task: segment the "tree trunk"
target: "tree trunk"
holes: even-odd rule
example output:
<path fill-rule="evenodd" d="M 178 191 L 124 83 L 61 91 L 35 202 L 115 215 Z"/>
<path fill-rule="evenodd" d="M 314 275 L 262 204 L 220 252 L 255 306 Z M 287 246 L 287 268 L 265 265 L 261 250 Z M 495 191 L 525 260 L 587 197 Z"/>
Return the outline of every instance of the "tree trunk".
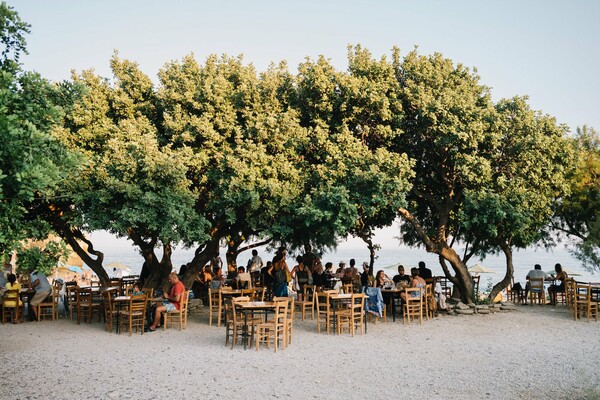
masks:
<path fill-rule="evenodd" d="M 455 286 L 460 294 L 461 300 L 466 304 L 474 302 L 474 288 L 472 278 L 465 264 L 453 248 L 448 246 L 444 239 L 445 235 L 443 219 L 440 224 L 437 235 L 438 239 L 432 240 L 415 218 L 408 210 L 402 208 L 398 210 L 402 217 L 413 226 L 425 246 L 427 252 L 438 254 L 440 258 L 440 263 L 446 276 Z M 455 273 L 453 277 L 445 263 L 445 261 L 449 262 Z"/>
<path fill-rule="evenodd" d="M 505 255 L 506 261 L 506 273 L 503 279 L 494 286 L 489 296 L 489 300 L 493 301 L 497 295 L 499 293 L 507 287 L 511 283 L 514 273 L 513 259 L 512 254 L 512 250 L 509 243 L 503 240 L 500 241 L 500 246 Z"/>
<path fill-rule="evenodd" d="M 94 249 L 93 243 L 78 229 L 71 228 L 68 224 L 58 218 L 58 221 L 55 220 L 53 226 L 56 232 L 62 237 L 89 268 L 97 275 L 102 286 L 106 286 L 110 279 L 107 273 L 103 266 L 104 253 Z M 80 242 L 87 244 L 87 249 L 85 249 L 81 246 Z M 94 258 L 90 255 L 97 256 Z"/>
<path fill-rule="evenodd" d="M 183 283 L 186 288 L 191 288 L 195 279 L 202 268 L 209 263 L 212 258 L 216 257 L 219 253 L 219 247 L 220 237 L 215 229 L 213 232 L 213 237 L 207 242 L 203 244 L 196 249 L 195 255 L 188 265 L 188 267 L 182 279 Z"/>
<path fill-rule="evenodd" d="M 227 242 L 226 260 L 228 271 L 232 278 L 237 275 L 237 257 L 239 253 L 238 250 L 239 246 L 243 243 L 243 239 L 239 236 L 229 238 L 228 243 Z"/>
<path fill-rule="evenodd" d="M 370 259 L 369 264 L 369 275 L 373 276 L 373 271 L 374 263 L 376 256 L 376 252 L 380 247 L 379 245 L 375 244 L 373 244 L 372 240 L 372 236 L 368 235 L 359 234 L 358 236 L 367 244 L 367 247 L 369 251 L 369 255 Z"/>

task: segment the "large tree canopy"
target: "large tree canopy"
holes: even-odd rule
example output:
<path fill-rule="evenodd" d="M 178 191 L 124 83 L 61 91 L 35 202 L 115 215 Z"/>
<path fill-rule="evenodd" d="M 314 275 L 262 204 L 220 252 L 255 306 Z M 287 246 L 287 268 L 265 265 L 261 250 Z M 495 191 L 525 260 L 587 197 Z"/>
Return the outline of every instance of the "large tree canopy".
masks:
<path fill-rule="evenodd" d="M 575 246 L 574 255 L 591 271 L 600 271 L 600 140 L 600 136 L 596 130 L 585 125 L 577 129 L 577 133 L 572 140 L 575 151 L 575 168 L 568 177 L 570 191 L 569 195 L 559 199 L 554 220 L 554 227 L 561 232 L 565 233 L 575 240 Z"/>

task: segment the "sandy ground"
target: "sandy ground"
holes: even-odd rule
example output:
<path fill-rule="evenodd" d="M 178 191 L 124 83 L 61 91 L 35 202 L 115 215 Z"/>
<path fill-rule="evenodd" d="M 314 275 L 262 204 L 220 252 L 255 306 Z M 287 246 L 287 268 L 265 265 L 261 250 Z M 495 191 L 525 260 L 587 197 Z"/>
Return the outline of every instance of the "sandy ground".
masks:
<path fill-rule="evenodd" d="M 224 347 L 224 327 L 208 326 L 206 310 L 191 316 L 187 331 L 174 329 L 132 336 L 106 333 L 101 323 L 78 324 L 63 317 L 57 321 L 29 322 L 17 325 L 5 324 L 0 327 L 0 399 L 259 399 L 389 399 L 398 397 L 412 399 L 600 399 L 600 322 L 575 322 L 564 307 L 519 306 L 516 311 L 491 315 L 443 316 L 419 325 L 404 325 L 400 318 L 395 322 L 368 324 L 368 334 L 361 336 L 316 334 L 316 322 L 296 320 L 292 345 L 283 351 L 260 350 Z"/>

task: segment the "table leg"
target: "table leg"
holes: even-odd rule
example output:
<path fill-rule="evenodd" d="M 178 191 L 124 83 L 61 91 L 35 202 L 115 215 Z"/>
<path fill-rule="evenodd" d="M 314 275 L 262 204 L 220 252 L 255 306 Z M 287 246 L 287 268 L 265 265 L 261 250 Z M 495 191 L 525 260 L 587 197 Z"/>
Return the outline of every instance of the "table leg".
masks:
<path fill-rule="evenodd" d="M 248 349 L 247 348 L 247 343 L 248 331 L 247 320 L 248 310 L 246 309 L 244 309 L 244 325 L 242 333 L 242 339 L 244 343 L 244 350 Z M 234 307 L 233 312 L 236 312 L 235 308 Z"/>

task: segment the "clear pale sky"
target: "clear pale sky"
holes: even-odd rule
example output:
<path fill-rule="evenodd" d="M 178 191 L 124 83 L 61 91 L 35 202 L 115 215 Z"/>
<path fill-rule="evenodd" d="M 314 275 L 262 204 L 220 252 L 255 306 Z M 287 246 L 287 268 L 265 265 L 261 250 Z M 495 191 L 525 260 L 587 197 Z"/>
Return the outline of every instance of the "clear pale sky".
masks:
<path fill-rule="evenodd" d="M 244 60 L 262 71 L 272 62 L 287 60 L 292 71 L 308 56 L 314 58 L 323 53 L 339 69 L 346 69 L 347 44 L 361 44 L 378 57 L 391 54 L 390 49 L 397 44 L 405 55 L 416 45 L 422 54 L 439 52 L 455 61 L 477 69 L 483 83 L 490 86 L 495 100 L 516 95 L 529 95 L 532 107 L 554 116 L 573 130 L 584 123 L 600 130 L 600 1 L 509 0 L 363 1 L 354 0 L 252 1 L 172 1 L 130 0 L 77 1 L 7 0 L 32 27 L 32 34 L 28 36 L 29 55 L 22 58 L 25 70 L 34 70 L 51 80 L 68 79 L 71 71 L 92 68 L 105 77 L 110 77 L 108 62 L 115 48 L 121 57 L 138 62 L 142 70 L 154 78 L 165 62 L 178 59 L 193 52 L 200 63 L 210 54 L 244 55 Z"/>

